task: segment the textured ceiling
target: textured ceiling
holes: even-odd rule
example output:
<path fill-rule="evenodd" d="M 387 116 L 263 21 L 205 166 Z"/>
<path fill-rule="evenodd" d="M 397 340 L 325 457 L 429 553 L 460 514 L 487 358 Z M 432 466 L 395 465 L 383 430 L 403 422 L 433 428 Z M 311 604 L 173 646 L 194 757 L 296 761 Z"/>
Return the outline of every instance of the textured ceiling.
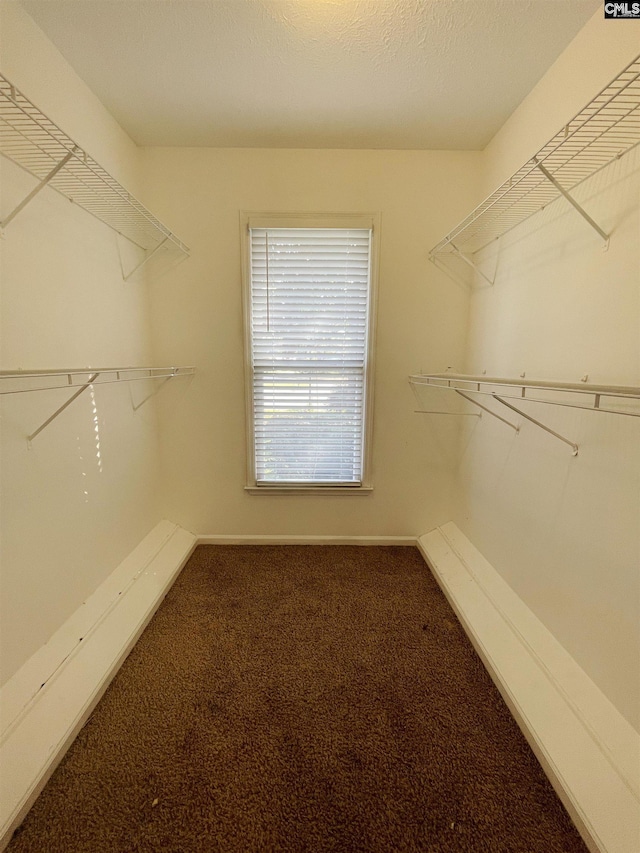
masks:
<path fill-rule="evenodd" d="M 597 0 L 21 0 L 23 6 L 138 145 L 183 146 L 482 149 L 601 3 Z"/>

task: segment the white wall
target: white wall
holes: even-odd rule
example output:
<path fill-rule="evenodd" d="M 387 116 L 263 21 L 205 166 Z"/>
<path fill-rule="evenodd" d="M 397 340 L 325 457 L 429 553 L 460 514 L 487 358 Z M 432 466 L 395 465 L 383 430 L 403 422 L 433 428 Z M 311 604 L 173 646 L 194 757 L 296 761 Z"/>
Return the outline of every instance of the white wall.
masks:
<path fill-rule="evenodd" d="M 119 383 L 87 391 L 38 436 L 29 450 L 26 437 L 71 395 L 67 392 L 53 391 L 2 397 L 0 486 L 2 586 L 2 682 L 9 678 L 106 577 L 158 521 L 159 464 L 156 416 L 152 402 L 133 412 L 132 401 L 142 389 Z M 122 281 L 116 233 L 48 188 L 43 191 L 8 225 L 1 243 L 1 369 L 100 366 L 150 363 L 147 287 Z M 139 169 L 138 150 L 20 7 L 6 0 L 0 4 L 0 68 L 15 85 L 134 193 Z M 0 219 L 4 216 L 36 185 L 33 179 L 2 157 Z"/>
<path fill-rule="evenodd" d="M 577 459 L 567 446 L 525 422 L 519 436 L 487 417 L 464 434 L 454 520 L 632 724 L 640 729 L 640 419 L 529 404 L 526 411 L 581 445 Z M 466 372 L 494 375 L 578 381 L 587 373 L 591 382 L 640 385 L 640 153 L 637 149 L 581 186 L 574 195 L 612 237 L 609 252 L 603 252 L 601 239 L 563 200 L 555 203 L 500 240 L 495 286 L 476 285 L 471 302 Z M 634 22 L 612 28 L 599 11 L 486 150 L 487 193 L 519 166 L 636 56 L 640 47 L 640 27 Z"/>
<path fill-rule="evenodd" d="M 170 215 L 176 230 L 192 248 L 192 258 L 175 270 L 175 280 L 160 280 L 151 292 L 155 349 L 161 361 L 169 357 L 197 365 L 197 374 L 190 386 L 176 384 L 162 395 L 162 453 L 168 488 L 165 515 L 198 533 L 239 534 L 415 535 L 449 518 L 455 434 L 450 424 L 430 422 L 412 412 L 416 405 L 407 382 L 408 373 L 431 367 L 441 369 L 462 359 L 468 292 L 454 287 L 427 263 L 427 250 L 462 214 L 466 206 L 477 201 L 478 157 L 477 153 L 307 150 L 272 150 L 152 149 L 145 151 L 146 199 L 160 217 Z M 377 337 L 373 455 L 374 493 L 369 496 L 258 496 L 245 494 L 245 423 L 243 377 L 243 343 L 239 211 L 380 212 L 382 219 Z"/>

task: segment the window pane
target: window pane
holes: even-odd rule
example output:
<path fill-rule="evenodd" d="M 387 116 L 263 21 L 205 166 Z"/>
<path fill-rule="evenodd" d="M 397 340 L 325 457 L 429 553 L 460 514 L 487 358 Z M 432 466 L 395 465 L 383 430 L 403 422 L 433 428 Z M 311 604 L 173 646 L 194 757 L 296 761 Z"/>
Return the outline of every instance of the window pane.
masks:
<path fill-rule="evenodd" d="M 360 484 L 362 477 L 366 354 L 369 301 L 370 231 L 366 229 L 251 229 L 251 321 L 256 481 L 260 483 L 329 483 Z"/>

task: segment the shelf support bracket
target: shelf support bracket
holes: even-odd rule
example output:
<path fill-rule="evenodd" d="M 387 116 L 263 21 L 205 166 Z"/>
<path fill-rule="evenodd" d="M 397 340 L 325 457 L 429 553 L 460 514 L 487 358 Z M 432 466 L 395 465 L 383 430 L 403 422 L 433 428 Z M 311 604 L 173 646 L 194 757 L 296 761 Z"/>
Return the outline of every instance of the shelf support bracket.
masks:
<path fill-rule="evenodd" d="M 494 281 L 487 276 L 473 261 L 457 248 L 453 242 L 449 241 L 449 244 L 457 256 L 470 267 L 487 282 L 492 286 L 494 285 Z"/>
<path fill-rule="evenodd" d="M 124 281 L 127 281 L 150 260 L 165 244 L 169 238 L 165 237 L 151 252 L 145 255 L 145 256 L 128 274 L 124 275 Z"/>
<path fill-rule="evenodd" d="M 54 420 L 91 385 L 100 374 L 96 372 L 91 375 L 91 376 L 88 382 L 82 386 L 63 404 L 31 434 L 26 437 L 29 445 L 35 437 L 39 434 Z"/>
<path fill-rule="evenodd" d="M 513 424 L 509 421 L 497 414 L 487 407 L 477 401 L 458 389 L 454 389 L 457 393 L 466 400 L 504 423 L 513 429 L 517 433 L 519 433 L 519 426 Z"/>
<path fill-rule="evenodd" d="M 46 187 L 55 176 L 69 161 L 76 153 L 75 149 L 68 153 L 26 197 L 0 223 L 0 228 L 3 229 L 22 211 L 44 187 Z"/>
<path fill-rule="evenodd" d="M 538 160 L 534 158 L 536 166 L 539 170 L 553 185 L 560 193 L 574 208 L 603 239 L 607 248 L 609 242 L 609 236 L 587 213 Z"/>
<path fill-rule="evenodd" d="M 578 456 L 578 445 L 550 428 L 514 406 L 496 394 L 491 395 L 498 401 L 527 420 L 528 420 L 545 431 L 567 444 L 572 448 L 572 456 Z"/>

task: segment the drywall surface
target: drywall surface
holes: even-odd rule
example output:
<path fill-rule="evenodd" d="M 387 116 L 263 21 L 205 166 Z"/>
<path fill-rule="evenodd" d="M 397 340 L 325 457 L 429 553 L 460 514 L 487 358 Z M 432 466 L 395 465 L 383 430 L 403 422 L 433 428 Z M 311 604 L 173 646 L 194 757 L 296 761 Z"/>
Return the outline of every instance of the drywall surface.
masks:
<path fill-rule="evenodd" d="M 566 445 L 505 409 L 500 412 L 523 424 L 519 435 L 486 416 L 463 434 L 455 521 L 633 726 L 640 727 L 640 418 L 523 403 L 521 408 L 580 445 L 576 459 Z M 483 263 L 496 272 L 493 288 L 477 282 L 472 294 L 466 372 L 510 376 L 577 382 L 585 375 L 594 383 L 640 385 L 640 153 L 637 149 L 577 188 L 574 196 L 611 237 L 609 251 L 603 251 L 601 239 L 564 200 L 557 201 L 513 231 L 485 253 Z M 601 50 L 582 51 L 579 39 L 540 84 L 554 116 L 566 106 L 569 119 L 582 105 L 576 102 L 576 91 L 585 103 L 616 75 L 611 56 L 621 70 L 633 57 L 632 49 L 620 56 L 620 43 L 610 44 L 608 22 L 601 21 Z M 528 132 L 537 132 L 541 115 L 520 110 L 486 153 L 488 173 L 498 175 Z M 597 44 L 595 21 L 585 29 L 586 44 Z M 593 90 L 586 96 L 581 83 L 588 76 Z M 615 31 L 623 42 L 624 25 Z M 547 139 L 558 129 L 548 126 Z M 600 68 L 600 81 L 595 79 L 594 68 Z"/>
<path fill-rule="evenodd" d="M 167 517 L 201 534 L 415 535 L 447 518 L 455 454 L 455 429 L 443 419 L 431 421 L 413 412 L 417 405 L 406 380 L 409 373 L 429 368 L 442 369 L 462 359 L 468 294 L 427 263 L 427 250 L 463 212 L 465 204 L 477 202 L 478 153 L 223 149 L 146 149 L 146 197 L 160 217 L 170 215 L 176 230 L 192 248 L 192 257 L 175 269 L 172 276 L 158 281 L 151 292 L 154 344 L 159 359 L 174 358 L 197 367 L 193 381 L 175 382 L 160 395 L 163 463 L 168 485 Z M 246 493 L 245 406 L 240 231 L 240 212 L 244 211 L 380 213 L 381 223 L 373 441 L 373 493 L 369 495 L 250 495 Z"/>
<path fill-rule="evenodd" d="M 62 390 L 2 396 L 1 448 L 2 682 L 12 675 L 86 599 L 159 520 L 157 422 L 152 402 L 135 411 L 132 402 L 140 401 L 145 383 L 134 386 L 119 384 L 88 389 L 28 446 L 27 437 L 72 395 Z M 3 370 L 146 364 L 150 358 L 146 286 L 123 282 L 117 234 L 50 189 L 45 189 L 7 225 L 1 244 L 1 366 Z M 0 7 L 2 71 L 19 89 L 129 187 L 139 168 L 136 148 L 16 3 L 1 3 Z M 5 216 L 35 187 L 35 180 L 3 158 L 1 164 L 0 218 Z"/>

